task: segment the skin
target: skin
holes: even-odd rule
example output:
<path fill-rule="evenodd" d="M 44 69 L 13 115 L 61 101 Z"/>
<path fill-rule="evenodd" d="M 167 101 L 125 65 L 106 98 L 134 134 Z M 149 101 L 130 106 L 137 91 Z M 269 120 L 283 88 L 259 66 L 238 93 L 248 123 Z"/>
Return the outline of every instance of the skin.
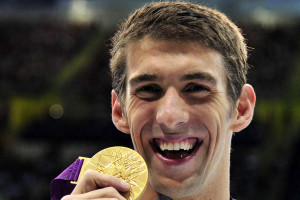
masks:
<path fill-rule="evenodd" d="M 235 106 L 230 104 L 226 92 L 226 80 L 222 57 L 218 52 L 197 43 L 181 43 L 169 41 L 154 41 L 147 37 L 140 41 L 133 44 L 128 48 L 127 65 L 127 86 L 125 108 L 126 116 L 121 110 L 116 96 L 113 92 L 113 104 L 116 110 L 113 109 L 113 119 L 116 126 L 125 133 L 130 133 L 135 148 L 145 159 L 150 171 L 150 184 L 157 191 L 176 199 L 229 199 L 229 173 L 230 151 L 232 133 L 239 131 L 246 127 L 252 119 L 255 100 L 253 88 L 249 85 L 244 85 L 241 97 Z M 191 138 L 196 138 L 203 142 L 195 155 L 186 162 L 172 164 L 162 161 L 153 150 L 151 143 L 154 138 L 161 138 L 170 142 Z M 232 106 L 234 106 L 234 111 L 232 115 Z"/>
<path fill-rule="evenodd" d="M 141 40 L 132 44 L 128 47 L 127 64 L 127 78 L 126 97 L 123 110 L 116 93 L 112 90 L 112 116 L 114 124 L 120 131 L 130 134 L 135 148 L 145 158 L 149 171 L 149 182 L 147 190 L 141 199 L 155 199 L 160 193 L 169 196 L 175 200 L 206 199 L 229 200 L 229 173 L 231 140 L 233 132 L 237 132 L 247 127 L 253 116 L 255 101 L 255 94 L 253 88 L 247 84 L 243 86 L 241 95 L 235 105 L 230 105 L 226 91 L 226 79 L 222 56 L 217 52 L 198 43 L 181 43 L 173 41 L 159 41 L 146 37 Z M 157 138 L 171 144 L 184 140 L 197 140 L 199 145 L 196 153 L 180 162 L 174 162 L 163 158 L 157 154 L 152 145 Z M 90 176 L 77 185 L 74 191 L 85 196 L 81 199 L 92 198 L 93 190 L 97 188 L 97 198 L 104 197 L 108 185 L 117 188 L 114 192 L 115 198 L 120 199 L 118 191 L 126 191 L 126 187 L 116 180 L 107 183 L 99 189 L 99 185 L 94 176 Z M 86 183 L 92 179 L 95 184 L 87 188 Z M 95 176 L 98 181 L 103 177 Z M 66 196 L 71 199 L 72 195 Z"/>

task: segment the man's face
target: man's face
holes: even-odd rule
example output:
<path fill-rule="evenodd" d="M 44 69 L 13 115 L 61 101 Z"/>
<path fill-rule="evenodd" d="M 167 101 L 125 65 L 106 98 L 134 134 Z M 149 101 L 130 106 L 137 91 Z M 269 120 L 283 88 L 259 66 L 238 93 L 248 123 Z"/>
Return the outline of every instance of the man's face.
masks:
<path fill-rule="evenodd" d="M 223 162 L 229 162 L 230 143 L 232 134 L 230 130 L 231 118 L 231 107 L 227 98 L 225 72 L 221 56 L 218 52 L 197 43 L 182 43 L 171 41 L 161 41 L 145 38 L 129 46 L 127 58 L 127 85 L 125 103 L 126 118 L 135 149 L 143 156 L 148 166 L 150 175 L 150 183 L 155 190 L 164 194 L 181 196 L 194 195 L 212 179 L 217 176 Z"/>

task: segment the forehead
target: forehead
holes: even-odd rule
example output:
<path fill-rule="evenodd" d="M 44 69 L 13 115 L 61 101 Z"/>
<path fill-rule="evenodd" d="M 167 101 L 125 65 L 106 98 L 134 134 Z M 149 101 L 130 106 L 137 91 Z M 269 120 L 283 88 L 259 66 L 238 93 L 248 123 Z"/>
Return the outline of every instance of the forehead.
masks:
<path fill-rule="evenodd" d="M 138 41 L 130 43 L 127 49 L 126 66 L 127 64 L 127 81 L 132 77 L 142 74 L 147 74 L 165 72 L 179 71 L 183 73 L 193 73 L 201 71 L 205 73 L 210 73 L 222 82 L 226 80 L 225 75 L 224 61 L 220 53 L 197 42 L 191 42 L 160 40 L 151 39 L 150 37 L 146 37 Z"/>

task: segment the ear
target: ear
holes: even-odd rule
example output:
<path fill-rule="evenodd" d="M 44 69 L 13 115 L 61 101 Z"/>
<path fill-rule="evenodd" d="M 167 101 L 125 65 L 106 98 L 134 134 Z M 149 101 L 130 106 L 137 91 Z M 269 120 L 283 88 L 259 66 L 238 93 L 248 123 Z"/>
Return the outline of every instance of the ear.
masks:
<path fill-rule="evenodd" d="M 256 99 L 254 90 L 252 86 L 248 84 L 245 84 L 242 88 L 241 94 L 236 106 L 236 108 L 231 126 L 231 130 L 234 132 L 238 132 L 242 130 L 247 127 L 250 123 L 253 117 L 255 104 Z"/>
<path fill-rule="evenodd" d="M 130 134 L 128 133 L 130 133 L 128 124 L 128 120 L 127 119 L 123 113 L 123 111 L 120 102 L 116 93 L 113 89 L 111 93 L 112 99 L 112 120 L 116 128 L 122 132 Z"/>

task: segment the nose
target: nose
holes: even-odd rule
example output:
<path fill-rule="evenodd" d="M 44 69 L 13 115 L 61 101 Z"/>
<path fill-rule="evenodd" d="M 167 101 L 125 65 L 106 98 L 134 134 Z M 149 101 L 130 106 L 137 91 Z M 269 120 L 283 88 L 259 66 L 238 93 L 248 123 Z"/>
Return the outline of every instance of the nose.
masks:
<path fill-rule="evenodd" d="M 173 129 L 188 122 L 189 118 L 189 114 L 186 108 L 186 103 L 184 100 L 178 93 L 175 88 L 169 88 L 163 96 L 159 101 L 159 105 L 157 108 L 156 119 L 158 123 L 159 124 L 169 129 Z"/>

